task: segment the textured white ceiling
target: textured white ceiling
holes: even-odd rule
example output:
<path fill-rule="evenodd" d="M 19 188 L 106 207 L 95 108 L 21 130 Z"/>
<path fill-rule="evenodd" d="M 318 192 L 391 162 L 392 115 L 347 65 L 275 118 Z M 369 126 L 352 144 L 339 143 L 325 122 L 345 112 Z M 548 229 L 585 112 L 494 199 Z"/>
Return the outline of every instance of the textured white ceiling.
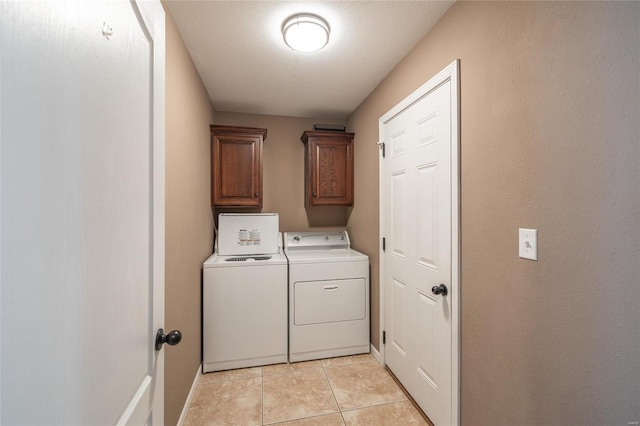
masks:
<path fill-rule="evenodd" d="M 207 89 L 216 110 L 302 117 L 345 119 L 429 30 L 451 5 L 453 1 L 200 1 L 167 0 L 167 5 Z M 291 51 L 282 40 L 281 25 L 289 15 L 306 12 L 320 15 L 329 22 L 331 28 L 330 43 L 319 52 L 305 54 Z"/>

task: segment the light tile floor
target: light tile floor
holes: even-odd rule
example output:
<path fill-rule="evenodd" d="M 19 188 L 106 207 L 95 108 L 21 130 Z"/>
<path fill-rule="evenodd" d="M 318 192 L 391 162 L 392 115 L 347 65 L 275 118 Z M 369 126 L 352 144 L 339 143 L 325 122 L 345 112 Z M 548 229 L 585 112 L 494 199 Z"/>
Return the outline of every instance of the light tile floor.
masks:
<path fill-rule="evenodd" d="M 371 355 L 367 354 L 289 364 L 282 364 L 226 371 L 206 374 L 201 377 L 185 420 L 185 426 L 216 425 L 281 425 L 296 426 L 319 425 L 428 425 L 391 376 Z"/>

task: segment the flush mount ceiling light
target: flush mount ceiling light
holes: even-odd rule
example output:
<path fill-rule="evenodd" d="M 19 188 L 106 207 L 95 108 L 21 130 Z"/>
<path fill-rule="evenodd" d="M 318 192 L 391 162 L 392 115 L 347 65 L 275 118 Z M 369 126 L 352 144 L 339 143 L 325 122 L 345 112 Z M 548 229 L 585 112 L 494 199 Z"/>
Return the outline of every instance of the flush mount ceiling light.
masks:
<path fill-rule="evenodd" d="M 283 23 L 282 32 L 285 43 L 293 50 L 308 53 L 317 51 L 321 49 L 328 43 L 330 31 L 328 23 L 322 18 L 316 15 L 308 14 L 297 14 L 290 17 Z"/>

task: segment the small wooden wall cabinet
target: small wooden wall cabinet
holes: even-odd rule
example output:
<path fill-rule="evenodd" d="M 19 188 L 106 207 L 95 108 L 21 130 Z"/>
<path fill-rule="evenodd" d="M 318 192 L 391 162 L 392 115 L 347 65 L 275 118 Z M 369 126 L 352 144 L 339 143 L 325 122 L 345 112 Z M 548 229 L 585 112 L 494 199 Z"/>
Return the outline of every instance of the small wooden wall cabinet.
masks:
<path fill-rule="evenodd" d="M 212 206 L 234 207 L 261 208 L 263 199 L 262 188 L 262 152 L 263 142 L 267 136 L 267 129 L 216 125 L 211 125 L 211 189 Z"/>
<path fill-rule="evenodd" d="M 310 206 L 353 206 L 353 147 L 354 133 L 323 131 L 305 131 L 301 138 L 306 147 L 305 152 L 305 205 Z"/>

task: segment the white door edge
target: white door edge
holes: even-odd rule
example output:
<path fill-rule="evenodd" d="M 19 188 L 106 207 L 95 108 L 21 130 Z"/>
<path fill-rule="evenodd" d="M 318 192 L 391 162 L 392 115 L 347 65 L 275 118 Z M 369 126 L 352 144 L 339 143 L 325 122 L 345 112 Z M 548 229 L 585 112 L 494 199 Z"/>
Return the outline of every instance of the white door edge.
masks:
<path fill-rule="evenodd" d="M 379 258 L 379 322 L 378 351 L 380 364 L 385 365 L 385 347 L 383 343 L 383 333 L 385 329 L 385 284 L 386 270 L 383 246 L 383 239 L 385 235 L 385 229 L 386 217 L 385 208 L 386 204 L 385 195 L 385 172 L 386 174 L 384 159 L 385 147 L 383 143 L 382 148 L 379 152 Z M 384 124 L 381 117 L 379 120 L 379 140 L 384 133 Z M 381 139 L 378 143 L 382 143 Z"/>
<path fill-rule="evenodd" d="M 2 80 L 1 76 L 2 72 L 2 44 L 0 41 L 0 101 L 2 98 Z M 0 166 L 2 163 L 2 135 L 2 124 L 1 126 L 2 118 L 1 120 L 2 114 L 0 114 Z M 0 324 L 0 367 L 2 364 L 2 343 L 1 321 Z M 2 386 L 0 380 L 0 421 L 2 418 Z M 2 258 L 0 250 L 0 290 L 2 290 L 2 264 L 1 260 Z M 2 208 L 1 204 L 2 197 L 0 192 L 0 236 L 2 235 L 2 231 L 1 224 L 2 223 L 1 214 Z M 0 318 L 2 318 L 2 299 L 1 297 L 2 291 L 0 291 L 0 313 Z M 1 166 L 0 168 L 0 177 L 2 176 Z M 0 188 L 2 187 L 0 178 Z"/>
<path fill-rule="evenodd" d="M 2 44 L 0 41 L 0 101 L 2 98 L 2 80 L 1 76 L 2 72 Z M 0 166 L 2 163 L 2 135 L 2 128 L 1 121 L 2 114 L 0 114 Z M 0 323 L 0 367 L 2 364 L 2 345 L 1 320 Z M 0 380 L 0 421 L 2 418 L 2 386 Z M 2 257 L 0 252 L 0 289 L 2 289 L 2 263 L 1 261 Z M 0 192 L 0 237 L 2 234 L 2 230 L 1 225 L 2 221 L 1 216 L 2 207 L 1 204 L 2 197 Z M 0 318 L 2 318 L 2 299 L 1 297 L 2 291 L 0 291 L 0 314 Z M 0 167 L 0 176 L 1 178 L 2 172 Z M 0 178 L 0 188 L 2 187 Z"/>
<path fill-rule="evenodd" d="M 453 425 L 460 425 L 460 290 L 460 174 L 459 163 L 460 139 L 459 118 L 460 112 L 459 89 L 459 59 L 456 59 L 436 75 L 382 116 L 379 120 L 379 138 L 382 142 L 384 125 L 398 114 L 433 90 L 440 86 L 447 81 L 451 81 L 451 138 L 452 142 L 451 157 L 451 227 L 451 286 L 450 293 L 452 308 L 451 340 L 452 344 L 452 364 L 451 379 L 452 399 L 451 403 L 452 411 L 451 419 Z M 380 307 L 379 316 L 379 350 L 380 358 L 385 365 L 385 348 L 383 344 L 383 332 L 386 328 L 385 307 L 386 270 L 384 252 L 382 248 L 382 238 L 386 235 L 385 222 L 386 218 L 385 211 L 386 202 L 385 197 L 385 165 L 381 150 L 379 156 L 379 215 L 380 219 L 379 274 L 380 279 L 379 292 Z"/>
<path fill-rule="evenodd" d="M 153 281 L 153 316 L 152 320 L 153 328 L 150 333 L 151 346 L 155 344 L 156 330 L 164 328 L 165 284 L 165 54 L 165 13 L 160 1 L 135 0 L 135 4 L 150 36 L 153 41 L 153 122 L 152 195 L 153 199 L 152 212 L 152 227 L 153 243 L 152 247 L 153 267 L 152 273 Z M 156 359 L 154 364 L 155 372 L 150 371 L 149 375 L 155 376 L 155 386 L 153 386 L 153 408 L 152 425 L 164 425 L 164 349 L 154 353 Z"/>

